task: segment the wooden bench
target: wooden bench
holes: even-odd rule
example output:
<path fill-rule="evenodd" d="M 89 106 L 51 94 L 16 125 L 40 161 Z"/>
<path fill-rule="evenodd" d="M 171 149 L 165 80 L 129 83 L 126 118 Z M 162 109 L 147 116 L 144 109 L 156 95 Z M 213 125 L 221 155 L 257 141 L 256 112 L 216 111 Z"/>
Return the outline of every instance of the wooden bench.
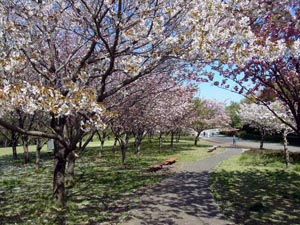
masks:
<path fill-rule="evenodd" d="M 208 147 L 208 152 L 212 152 L 216 150 L 218 150 L 216 149 L 220 146 L 213 146 L 209 148 Z"/>
<path fill-rule="evenodd" d="M 163 169 L 163 166 L 168 165 L 174 164 L 177 160 L 177 158 L 173 157 L 168 159 L 167 159 L 160 163 L 158 163 L 151 165 L 148 167 L 148 171 L 152 172 L 156 172 L 157 171 Z"/>
<path fill-rule="evenodd" d="M 172 157 L 172 158 L 167 159 L 163 162 L 165 166 L 166 165 L 170 165 L 176 162 L 177 160 L 177 158 L 176 157 Z"/>
<path fill-rule="evenodd" d="M 155 172 L 163 168 L 163 163 L 158 163 L 151 165 L 148 167 L 148 171 L 153 172 Z"/>

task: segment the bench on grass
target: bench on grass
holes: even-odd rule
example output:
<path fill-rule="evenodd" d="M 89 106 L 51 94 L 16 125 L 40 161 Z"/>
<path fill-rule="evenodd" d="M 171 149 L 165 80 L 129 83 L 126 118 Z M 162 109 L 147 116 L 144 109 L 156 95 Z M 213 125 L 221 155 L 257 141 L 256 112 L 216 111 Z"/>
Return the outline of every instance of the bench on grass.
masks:
<path fill-rule="evenodd" d="M 217 150 L 218 147 L 221 147 L 219 146 L 213 146 L 209 148 L 208 147 L 208 152 L 212 152 L 216 150 Z"/>
<path fill-rule="evenodd" d="M 168 165 L 174 164 L 177 160 L 177 158 L 173 157 L 168 159 L 167 159 L 162 162 L 151 165 L 148 167 L 148 171 L 153 172 L 155 172 L 159 170 L 163 169 L 163 166 Z"/>
<path fill-rule="evenodd" d="M 151 172 L 155 172 L 163 168 L 163 164 L 161 163 L 155 163 L 157 164 L 150 165 L 148 168 L 149 171 Z"/>
<path fill-rule="evenodd" d="M 165 166 L 166 165 L 170 165 L 176 162 L 177 160 L 177 158 L 176 157 L 172 157 L 172 158 L 167 159 L 163 162 Z"/>

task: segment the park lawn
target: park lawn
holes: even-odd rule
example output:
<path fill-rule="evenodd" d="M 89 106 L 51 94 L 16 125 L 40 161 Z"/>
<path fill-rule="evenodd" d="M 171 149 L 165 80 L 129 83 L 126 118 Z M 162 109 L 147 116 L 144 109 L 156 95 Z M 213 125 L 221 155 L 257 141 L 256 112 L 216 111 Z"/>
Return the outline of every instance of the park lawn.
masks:
<path fill-rule="evenodd" d="M 273 224 L 288 225 L 300 223 L 300 161 L 299 163 L 300 154 L 294 153 L 291 156 L 293 161 L 290 167 L 286 169 L 282 154 L 280 151 L 269 151 L 251 150 L 233 157 L 221 163 L 211 175 L 211 190 L 221 209 L 225 216 L 236 224 L 264 224 L 268 225 Z"/>
<path fill-rule="evenodd" d="M 12 154 L 12 147 L 1 147 L 0 150 L 0 157 L 5 156 L 11 156 Z M 29 148 L 29 152 L 35 152 L 36 148 L 36 146 L 34 145 L 30 145 Z M 17 146 L 17 153 L 22 153 L 23 151 L 23 146 Z M 45 144 L 42 149 L 42 151 L 47 151 L 47 147 Z"/>
<path fill-rule="evenodd" d="M 0 147 L 0 157 L 4 156 L 11 157 L 12 155 L 12 147 Z M 95 147 L 100 145 L 99 141 L 93 141 L 88 144 L 89 147 Z M 29 152 L 35 152 L 36 150 L 36 145 L 29 145 L 28 148 Z M 22 156 L 23 150 L 23 146 L 19 146 L 21 145 L 17 146 L 17 151 L 18 155 L 20 152 Z M 47 152 L 48 151 L 47 146 L 47 144 L 45 144 L 42 149 L 41 151 L 43 152 Z M 106 145 L 110 146 L 111 145 L 113 144 L 113 140 L 108 140 L 110 141 L 106 141 Z"/>
<path fill-rule="evenodd" d="M 174 147 L 170 148 L 169 143 L 165 142 L 161 151 L 159 151 L 157 139 L 150 143 L 145 140 L 142 145 L 141 153 L 138 155 L 133 154 L 133 145 L 130 144 L 127 154 L 127 163 L 125 167 L 121 165 L 120 155 L 118 151 L 113 155 L 112 149 L 112 140 L 105 146 L 102 158 L 98 158 L 98 151 L 97 142 L 92 143 L 91 145 L 81 157 L 77 159 L 75 173 L 77 182 L 75 187 L 67 190 L 68 202 L 66 208 L 60 208 L 53 204 L 51 193 L 52 189 L 53 163 L 51 154 L 48 152 L 42 152 L 42 168 L 36 169 L 34 164 L 23 165 L 19 160 L 17 163 L 11 160 L 11 156 L 0 156 L 0 224 L 20 224 L 24 225 L 35 224 L 94 224 L 108 221 L 110 225 L 127 216 L 127 211 L 140 200 L 134 194 L 135 191 L 144 186 L 152 185 L 169 175 L 167 171 L 152 173 L 147 171 L 148 166 L 154 163 L 159 162 L 170 157 L 177 157 L 180 162 L 201 159 L 212 154 L 207 152 L 207 148 L 212 144 L 201 141 L 197 147 L 193 146 L 193 139 L 188 139 L 175 143 Z M 30 157 L 34 163 L 34 152 L 30 152 Z M 224 151 L 218 149 L 214 154 Z M 22 159 L 22 153 L 18 156 Z"/>

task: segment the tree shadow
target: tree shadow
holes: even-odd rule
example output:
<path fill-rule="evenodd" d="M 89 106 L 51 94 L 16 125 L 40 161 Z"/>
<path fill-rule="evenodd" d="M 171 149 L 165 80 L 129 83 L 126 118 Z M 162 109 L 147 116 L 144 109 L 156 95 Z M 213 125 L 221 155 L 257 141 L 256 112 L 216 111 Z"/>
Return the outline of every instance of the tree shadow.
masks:
<path fill-rule="evenodd" d="M 146 171 L 148 166 L 178 152 L 183 151 L 191 150 L 191 144 L 185 142 L 176 144 L 173 149 L 166 146 L 163 153 L 158 154 L 159 147 L 157 143 L 149 144 L 145 144 L 145 149 L 141 151 L 143 155 L 139 158 L 131 152 L 128 156 L 128 162 L 127 167 L 121 167 L 117 160 L 118 154 L 114 155 L 110 147 L 105 147 L 102 158 L 97 158 L 98 147 L 87 148 L 86 152 L 76 161 L 76 169 L 75 173 L 77 182 L 75 188 L 67 190 L 68 198 L 68 204 L 66 209 L 58 209 L 51 200 L 51 185 L 53 166 L 51 153 L 45 152 L 41 152 L 41 156 L 43 163 L 39 169 L 35 169 L 34 161 L 35 155 L 34 151 L 30 153 L 31 163 L 25 166 L 23 164 L 23 154 L 20 152 L 18 160 L 13 160 L 11 156 L 6 156 L 0 157 L 0 192 L 2 195 L 0 198 L 0 206 L 5 212 L 0 215 L 0 224 L 5 223 L 27 224 L 30 223 L 44 224 L 44 220 L 49 224 L 61 224 L 65 223 L 76 224 L 84 223 L 89 224 L 98 224 L 102 222 L 117 223 L 122 215 L 132 208 L 137 207 L 138 199 L 142 193 L 148 193 L 149 184 L 156 183 L 169 174 L 164 171 L 156 173 L 150 173 Z M 171 217 L 162 216 L 158 219 L 153 217 L 156 221 L 161 221 L 157 224 L 172 224 L 172 218 L 181 217 L 177 212 L 182 211 L 192 215 L 197 214 L 197 202 L 193 202 L 193 196 L 190 200 L 185 196 L 183 202 L 180 200 L 181 196 L 177 196 L 178 202 L 166 199 L 161 202 L 171 206 L 170 212 L 173 212 Z M 176 174 L 173 176 L 180 176 L 175 180 L 182 179 L 187 179 L 185 194 L 180 188 L 181 195 L 188 195 L 192 190 L 192 186 L 196 185 L 197 181 L 197 176 L 207 176 L 190 173 L 181 174 Z M 169 189 L 176 194 L 178 191 L 174 180 L 174 184 L 163 186 L 160 184 L 155 184 L 154 188 L 161 187 L 158 189 L 168 195 Z M 149 209 L 157 207 L 154 205 L 150 205 Z M 177 205 L 182 207 L 184 209 L 177 209 Z M 192 204 L 189 209 L 187 204 Z M 195 151 L 200 150 L 195 147 Z M 136 194 L 131 194 L 138 190 Z"/>
<path fill-rule="evenodd" d="M 282 225 L 299 224 L 300 206 L 300 175 L 297 173 L 280 170 L 261 171 L 256 169 L 248 169 L 250 170 L 240 172 L 238 171 L 227 171 L 223 170 L 213 173 L 212 184 L 214 190 L 214 194 L 218 201 L 224 215 L 238 224 L 264 224 L 262 225 L 278 224 Z"/>
<path fill-rule="evenodd" d="M 130 214 L 130 218 L 142 221 L 141 224 L 177 224 L 176 220 L 183 220 L 185 217 L 194 218 L 199 222 L 203 217 L 204 219 L 215 218 L 222 219 L 222 215 L 211 194 L 208 180 L 209 180 L 209 171 L 199 172 L 182 172 L 176 173 L 169 178 L 164 180 L 160 183 L 147 190 L 142 189 L 136 194 L 141 200 L 137 203 L 132 205 Z"/>

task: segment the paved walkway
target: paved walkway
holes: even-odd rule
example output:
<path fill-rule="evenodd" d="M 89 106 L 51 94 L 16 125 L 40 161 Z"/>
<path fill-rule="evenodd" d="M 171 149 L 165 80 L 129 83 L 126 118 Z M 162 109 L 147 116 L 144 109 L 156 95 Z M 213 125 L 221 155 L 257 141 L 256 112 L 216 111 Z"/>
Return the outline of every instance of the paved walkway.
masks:
<path fill-rule="evenodd" d="M 213 198 L 209 188 L 209 173 L 222 161 L 233 155 L 238 154 L 242 150 L 238 148 L 228 148 L 228 151 L 202 160 L 191 163 L 182 164 L 172 176 L 164 180 L 159 184 L 153 188 L 142 193 L 141 192 L 140 200 L 129 213 L 131 219 L 121 224 L 125 225 L 169 225 L 173 224 L 180 225 L 221 225 L 232 224 L 224 219 L 218 207 Z"/>
<path fill-rule="evenodd" d="M 223 146 L 228 146 L 232 145 L 232 137 L 225 136 L 223 135 L 213 135 L 215 136 L 205 137 L 201 136 L 202 139 L 205 139 L 214 142 L 219 143 Z M 238 147 L 251 148 L 259 148 L 260 144 L 260 142 L 258 141 L 250 140 L 246 140 L 239 138 L 237 138 L 237 142 L 236 143 Z M 283 150 L 283 145 L 279 143 L 276 143 L 264 142 L 264 146 L 263 144 L 264 149 Z M 294 152 L 298 152 L 300 151 L 300 147 L 299 146 L 295 146 L 289 145 L 288 146 L 289 151 Z"/>

